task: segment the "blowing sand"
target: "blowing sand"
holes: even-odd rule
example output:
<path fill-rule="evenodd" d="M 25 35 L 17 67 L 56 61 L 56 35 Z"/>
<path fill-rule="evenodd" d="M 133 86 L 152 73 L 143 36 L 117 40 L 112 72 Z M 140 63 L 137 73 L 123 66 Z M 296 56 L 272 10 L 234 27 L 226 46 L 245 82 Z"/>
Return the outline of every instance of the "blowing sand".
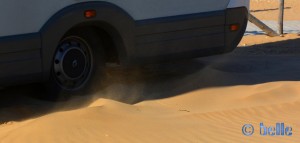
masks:
<path fill-rule="evenodd" d="M 287 35 L 283 38 L 272 39 L 261 36 L 246 36 L 241 43 L 239 48 L 230 54 L 159 65 L 148 66 L 141 70 L 121 71 L 117 69 L 110 69 L 106 83 L 106 87 L 97 93 L 80 97 L 75 97 L 69 101 L 56 103 L 43 101 L 28 96 L 37 92 L 34 86 L 29 88 L 25 87 L 12 87 L 0 91 L 0 143 L 7 143 L 144 143 L 226 143 L 259 142 L 296 143 L 300 142 L 300 81 L 300 41 L 298 35 Z M 279 121 L 293 127 L 293 136 L 286 136 L 272 137 L 259 135 L 259 125 L 262 121 L 266 126 L 274 126 Z M 253 136 L 247 137 L 242 134 L 242 128 L 243 124 L 253 124 L 255 131 Z"/>

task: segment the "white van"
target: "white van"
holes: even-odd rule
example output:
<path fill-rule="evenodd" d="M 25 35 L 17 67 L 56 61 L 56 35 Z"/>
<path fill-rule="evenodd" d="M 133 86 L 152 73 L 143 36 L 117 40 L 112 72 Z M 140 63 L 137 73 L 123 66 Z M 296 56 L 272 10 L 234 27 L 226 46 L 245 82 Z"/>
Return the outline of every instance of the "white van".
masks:
<path fill-rule="evenodd" d="M 147 63 L 186 58 L 192 58 L 230 52 L 235 48 L 243 36 L 247 23 L 249 0 L 92 0 L 28 0 L 24 1 L 6 0 L 0 0 L 0 84 L 5 86 L 18 83 L 41 82 L 50 83 L 58 91 L 73 93 L 81 90 L 87 87 L 93 77 L 96 70 L 100 70 L 107 63 L 117 63 L 122 66 Z"/>

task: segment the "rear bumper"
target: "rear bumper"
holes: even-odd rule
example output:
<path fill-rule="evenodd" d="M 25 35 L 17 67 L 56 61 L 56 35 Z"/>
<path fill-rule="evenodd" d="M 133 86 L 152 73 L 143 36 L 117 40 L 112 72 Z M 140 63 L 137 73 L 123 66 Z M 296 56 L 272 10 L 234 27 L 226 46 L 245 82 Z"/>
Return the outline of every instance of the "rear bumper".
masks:
<path fill-rule="evenodd" d="M 235 49 L 241 40 L 244 34 L 247 27 L 248 19 L 248 9 L 244 7 L 239 7 L 241 8 L 231 8 L 226 10 L 226 14 L 225 33 L 225 44 L 224 48 L 225 48 L 224 52 L 229 52 Z M 230 25 L 233 25 L 231 24 L 236 24 L 240 25 L 240 27 L 238 31 L 230 31 Z"/>
<path fill-rule="evenodd" d="M 135 31 L 135 43 L 133 47 L 128 49 L 129 63 L 138 64 L 149 63 L 181 59 L 193 58 L 218 54 L 229 52 L 235 49 L 243 36 L 247 25 L 248 15 L 248 9 L 245 7 L 240 7 L 236 8 L 229 8 L 223 11 L 217 11 L 205 13 L 172 17 L 166 18 L 155 19 L 148 21 L 137 22 L 139 23 Z M 240 28 L 236 31 L 230 31 L 230 25 L 238 24 Z"/>

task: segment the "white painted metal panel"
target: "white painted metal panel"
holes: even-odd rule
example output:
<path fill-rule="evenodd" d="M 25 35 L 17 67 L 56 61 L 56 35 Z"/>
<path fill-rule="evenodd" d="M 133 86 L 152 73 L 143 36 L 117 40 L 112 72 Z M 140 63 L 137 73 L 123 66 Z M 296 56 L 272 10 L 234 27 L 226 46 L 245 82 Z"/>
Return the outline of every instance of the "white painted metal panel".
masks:
<path fill-rule="evenodd" d="M 85 2 L 91 0 L 28 0 L 24 1 L 16 0 L 0 0 L 0 37 L 5 36 L 22 34 L 38 32 L 41 28 L 47 21 L 50 17 L 63 8 L 76 3 Z M 106 1 L 114 4 L 120 7 L 130 14 L 135 20 L 141 20 L 155 18 L 197 13 L 213 11 L 222 10 L 226 9 L 228 5 L 230 0 L 97 0 L 100 1 Z"/>
<path fill-rule="evenodd" d="M 248 8 L 249 9 L 250 4 L 250 0 L 230 0 L 230 2 L 228 6 L 228 8 L 242 7 L 243 6 Z"/>

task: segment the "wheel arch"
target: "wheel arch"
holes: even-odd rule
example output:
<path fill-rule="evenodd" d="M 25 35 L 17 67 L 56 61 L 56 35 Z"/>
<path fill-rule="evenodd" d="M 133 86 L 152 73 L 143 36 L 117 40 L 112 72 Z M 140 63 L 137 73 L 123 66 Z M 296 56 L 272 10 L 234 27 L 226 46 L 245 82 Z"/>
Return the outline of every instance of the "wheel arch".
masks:
<path fill-rule="evenodd" d="M 115 45 L 119 60 L 121 64 L 126 64 L 128 59 L 127 52 L 128 47 L 133 45 L 133 40 L 134 36 L 133 34 L 135 23 L 132 17 L 125 11 L 121 8 L 115 5 L 108 2 L 84 2 L 71 5 L 59 11 L 50 18 L 46 23 L 40 30 L 42 47 L 41 49 L 41 53 L 43 73 L 43 80 L 47 81 L 49 78 L 51 68 L 51 64 L 53 60 L 53 55 L 59 42 L 64 36 L 67 32 L 77 27 L 91 27 L 103 30 L 111 36 L 113 41 Z M 92 18 L 85 18 L 83 12 L 87 10 L 97 10 L 97 15 Z"/>

